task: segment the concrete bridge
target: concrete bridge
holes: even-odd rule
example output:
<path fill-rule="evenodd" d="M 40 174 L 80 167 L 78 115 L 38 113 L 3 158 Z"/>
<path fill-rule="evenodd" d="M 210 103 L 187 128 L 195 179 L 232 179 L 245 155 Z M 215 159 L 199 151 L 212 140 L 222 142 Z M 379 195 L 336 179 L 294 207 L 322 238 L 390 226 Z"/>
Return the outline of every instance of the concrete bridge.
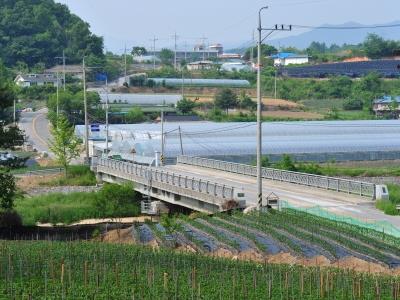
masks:
<path fill-rule="evenodd" d="M 243 206 L 244 199 L 247 206 L 256 204 L 256 187 L 255 168 L 251 166 L 221 161 L 192 157 L 182 156 L 177 158 L 177 164 L 158 167 L 148 167 L 126 162 L 104 159 L 94 159 L 92 167 L 97 173 L 98 179 L 108 182 L 135 182 L 135 189 L 139 192 L 159 200 L 203 212 L 212 213 L 225 210 L 232 205 L 232 201 L 236 202 L 239 206 Z M 364 221 L 387 221 L 400 229 L 400 218 L 395 216 L 388 216 L 375 209 L 375 199 L 380 197 L 378 185 L 351 180 L 291 172 L 266 168 L 263 171 L 263 193 L 266 197 L 271 193 L 278 195 L 280 199 L 286 201 L 293 206 L 305 208 L 318 206 L 339 215 L 354 217 Z"/>

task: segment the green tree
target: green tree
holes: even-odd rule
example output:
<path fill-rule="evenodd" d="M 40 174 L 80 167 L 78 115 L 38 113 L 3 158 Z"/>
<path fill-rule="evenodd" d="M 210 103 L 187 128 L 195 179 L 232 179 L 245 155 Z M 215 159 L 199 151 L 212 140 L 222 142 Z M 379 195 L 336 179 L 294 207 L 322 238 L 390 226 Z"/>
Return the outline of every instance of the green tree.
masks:
<path fill-rule="evenodd" d="M 131 109 L 130 109 L 126 116 L 127 121 L 131 123 L 140 123 L 144 121 L 145 121 L 145 116 L 143 112 L 140 107 L 135 107 Z"/>
<path fill-rule="evenodd" d="M 13 208 L 14 202 L 14 197 L 16 196 L 16 192 L 17 188 L 14 176 L 7 171 L 3 169 L 0 168 L 0 208 L 4 210 L 10 210 Z"/>
<path fill-rule="evenodd" d="M 20 62 L 24 62 L 30 67 L 42 65 L 50 66 L 56 63 L 55 57 L 61 55 L 63 50 L 68 58 L 69 63 L 79 63 L 84 55 L 93 55 L 99 57 L 103 57 L 103 39 L 91 33 L 89 24 L 80 19 L 77 15 L 71 13 L 67 6 L 51 0 L 37 0 L 33 1 L 21 0 L 16 0 L 12 1 L 1 1 L 0 10 L 1 29 L 0 34 L 1 47 L 0 52 L 0 58 L 2 58 L 7 66 L 13 66 Z"/>
<path fill-rule="evenodd" d="M 138 203 L 136 200 L 136 193 L 132 184 L 126 184 L 122 185 L 114 184 L 110 184 L 106 183 L 99 192 L 95 202 L 95 206 L 102 216 L 108 216 L 110 217 L 127 214 L 125 213 L 127 212 L 122 210 L 131 207 L 132 209 L 132 215 L 136 215 L 139 212 Z"/>
<path fill-rule="evenodd" d="M 182 115 L 192 114 L 194 109 L 196 106 L 196 102 L 186 98 L 182 98 L 177 104 L 177 109 Z"/>
<path fill-rule="evenodd" d="M 174 52 L 172 50 L 165 48 L 163 48 L 160 53 L 160 58 L 162 63 L 166 65 L 171 64 L 172 60 L 174 57 Z"/>
<path fill-rule="evenodd" d="M 393 55 L 395 51 L 399 49 L 399 43 L 394 41 L 389 40 L 385 40 L 381 37 L 376 34 L 369 34 L 363 44 L 363 47 L 365 52 L 369 58 L 376 59 L 381 58 L 385 56 L 389 56 Z"/>
<path fill-rule="evenodd" d="M 0 121 L 0 148 L 11 149 L 13 149 L 18 146 L 22 146 L 24 143 L 24 131 L 20 130 L 18 126 L 7 126 L 9 127 L 4 126 L 4 123 Z"/>
<path fill-rule="evenodd" d="M 135 56 L 139 56 L 146 55 L 147 53 L 147 51 L 145 47 L 137 46 L 133 47 L 133 48 L 131 52 L 131 54 Z"/>
<path fill-rule="evenodd" d="M 297 171 L 297 169 L 295 165 L 295 163 L 292 159 L 290 155 L 286 154 L 285 153 L 282 157 L 281 161 L 276 165 L 277 168 L 290 171 Z"/>
<path fill-rule="evenodd" d="M 257 108 L 257 103 L 251 99 L 252 98 L 248 95 L 243 91 L 242 91 L 239 97 L 239 104 L 240 108 L 248 109 L 251 111 L 255 111 Z"/>
<path fill-rule="evenodd" d="M 226 114 L 228 114 L 228 110 L 236 107 L 238 103 L 238 99 L 237 96 L 231 89 L 225 88 L 216 94 L 215 101 L 215 106 L 226 111 Z"/>
<path fill-rule="evenodd" d="M 277 53 L 279 51 L 275 47 L 270 45 L 262 44 L 261 51 L 263 57 L 267 57 Z M 250 60 L 251 56 L 251 52 L 252 52 L 251 48 L 248 48 L 245 53 L 244 55 L 244 59 L 246 60 Z M 259 47 L 255 46 L 253 48 L 253 58 L 255 59 L 257 58 L 258 48 Z"/>
<path fill-rule="evenodd" d="M 51 129 L 51 132 L 53 139 L 50 143 L 50 150 L 56 155 L 56 160 L 59 164 L 65 168 L 65 175 L 68 176 L 68 167 L 72 159 L 79 157 L 80 151 L 80 143 L 77 137 L 74 132 L 74 127 L 69 124 L 68 119 L 64 115 L 60 115 L 57 121 L 55 126 L 53 125 Z"/>

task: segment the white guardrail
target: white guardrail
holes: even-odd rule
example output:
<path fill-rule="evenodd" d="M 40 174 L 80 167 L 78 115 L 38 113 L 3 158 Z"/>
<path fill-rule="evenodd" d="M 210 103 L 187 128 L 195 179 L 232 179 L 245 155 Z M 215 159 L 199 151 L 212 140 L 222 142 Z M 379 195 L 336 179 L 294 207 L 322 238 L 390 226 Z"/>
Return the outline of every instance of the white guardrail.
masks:
<path fill-rule="evenodd" d="M 376 197 L 376 188 L 375 184 L 357 181 L 324 176 L 302 173 L 269 168 L 262 168 L 262 177 L 266 179 L 279 181 L 314 187 L 357 195 L 370 197 L 374 200 Z M 248 165 L 204 158 L 185 156 L 179 156 L 177 159 L 177 163 L 202 167 L 250 176 L 257 176 L 256 167 Z"/>
<path fill-rule="evenodd" d="M 187 195 L 192 197 L 204 199 L 211 203 L 221 204 L 221 201 L 216 200 L 230 200 L 234 198 L 234 189 L 235 188 L 203 180 L 180 175 L 172 172 L 165 171 L 155 168 L 148 167 L 141 165 L 115 160 L 100 158 L 92 161 L 92 168 L 100 172 L 106 173 L 108 172 L 128 178 L 143 184 L 147 184 L 151 181 L 152 186 L 171 191 L 183 195 Z"/>

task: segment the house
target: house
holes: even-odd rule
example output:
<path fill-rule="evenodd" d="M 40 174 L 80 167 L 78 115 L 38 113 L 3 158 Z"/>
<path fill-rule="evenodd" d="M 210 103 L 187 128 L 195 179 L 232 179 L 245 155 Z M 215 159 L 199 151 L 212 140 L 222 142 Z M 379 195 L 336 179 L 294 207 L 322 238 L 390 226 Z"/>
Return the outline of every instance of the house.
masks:
<path fill-rule="evenodd" d="M 397 119 L 400 117 L 400 96 L 393 97 L 391 96 L 384 96 L 382 97 L 374 100 L 373 103 L 373 110 L 376 116 L 383 117 L 391 117 Z"/>
<path fill-rule="evenodd" d="M 22 87 L 41 86 L 46 86 L 44 85 L 57 87 L 57 81 L 60 86 L 62 82 L 62 79 L 60 75 L 58 80 L 56 74 L 21 74 L 16 77 L 14 81 L 18 86 Z"/>
<path fill-rule="evenodd" d="M 271 56 L 271 57 L 274 61 L 274 65 L 277 66 L 285 66 L 293 64 L 305 64 L 309 62 L 309 56 L 307 55 L 301 55 L 293 53 L 287 52 L 282 52 Z"/>
<path fill-rule="evenodd" d="M 46 74 L 59 74 L 60 78 L 62 77 L 64 72 L 65 72 L 65 74 L 69 75 L 73 78 L 77 79 L 82 80 L 82 73 L 83 75 L 82 65 L 65 65 L 65 67 L 62 65 L 58 65 L 46 70 L 45 71 Z"/>
<path fill-rule="evenodd" d="M 205 60 L 203 61 L 198 61 L 190 63 L 187 64 L 187 69 L 191 71 L 194 70 L 208 70 L 213 68 L 214 64 L 212 61 Z"/>

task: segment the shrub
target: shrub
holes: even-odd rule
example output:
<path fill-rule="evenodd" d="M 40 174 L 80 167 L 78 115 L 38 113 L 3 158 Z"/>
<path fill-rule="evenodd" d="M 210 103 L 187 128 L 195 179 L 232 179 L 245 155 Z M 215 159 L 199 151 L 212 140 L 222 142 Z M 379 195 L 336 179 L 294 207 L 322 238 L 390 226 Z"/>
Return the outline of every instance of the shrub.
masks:
<path fill-rule="evenodd" d="M 0 228 L 10 228 L 22 226 L 22 220 L 20 216 L 16 211 L 11 210 L 7 210 L 5 211 L 0 211 Z"/>
<path fill-rule="evenodd" d="M 362 110 L 363 108 L 363 101 L 359 99 L 347 99 L 343 104 L 343 109 L 346 110 Z"/>

